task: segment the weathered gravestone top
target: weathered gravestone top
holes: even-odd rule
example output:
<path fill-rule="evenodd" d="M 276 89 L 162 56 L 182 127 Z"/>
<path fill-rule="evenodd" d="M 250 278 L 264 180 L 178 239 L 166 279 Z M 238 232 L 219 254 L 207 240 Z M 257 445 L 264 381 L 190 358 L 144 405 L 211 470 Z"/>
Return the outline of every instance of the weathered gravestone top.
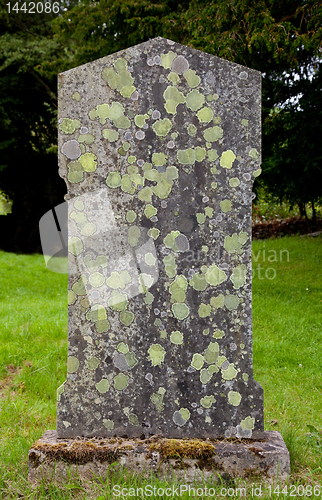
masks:
<path fill-rule="evenodd" d="M 253 380 L 252 361 L 251 243 L 251 205 L 253 180 L 260 172 L 260 73 L 164 39 L 158 38 L 60 74 L 59 127 L 60 174 L 67 182 L 69 206 L 69 336 L 67 380 L 58 390 L 57 437 L 161 434 L 168 437 L 261 437 L 263 429 L 263 407 L 262 388 Z"/>

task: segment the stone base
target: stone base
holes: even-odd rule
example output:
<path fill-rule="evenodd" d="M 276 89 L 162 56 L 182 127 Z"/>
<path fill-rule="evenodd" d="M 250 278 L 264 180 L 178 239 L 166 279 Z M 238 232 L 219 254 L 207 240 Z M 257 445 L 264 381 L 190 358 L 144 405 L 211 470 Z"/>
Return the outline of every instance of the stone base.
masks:
<path fill-rule="evenodd" d="M 171 479 L 175 478 L 180 481 L 189 482 L 208 479 L 217 480 L 222 477 L 226 480 L 235 477 L 253 479 L 276 480 L 285 481 L 290 473 L 290 462 L 289 453 L 280 433 L 275 431 L 265 431 L 263 440 L 239 439 L 216 440 L 178 439 L 169 439 L 158 436 L 154 436 L 148 439 L 100 438 L 58 439 L 56 430 L 49 430 L 32 446 L 28 454 L 29 464 L 28 480 L 32 482 L 51 477 L 61 481 L 68 478 L 68 473 L 77 473 L 81 479 L 93 480 L 95 476 L 106 477 L 109 466 L 114 463 L 116 468 L 124 467 L 134 473 L 149 477 L 154 473 L 160 478 Z"/>

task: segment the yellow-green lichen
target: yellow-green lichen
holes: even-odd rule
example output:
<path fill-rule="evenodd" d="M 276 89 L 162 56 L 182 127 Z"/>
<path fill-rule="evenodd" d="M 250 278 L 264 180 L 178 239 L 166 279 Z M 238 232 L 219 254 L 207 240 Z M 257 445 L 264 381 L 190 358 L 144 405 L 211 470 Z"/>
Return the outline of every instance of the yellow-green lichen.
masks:
<path fill-rule="evenodd" d="M 92 172 L 96 171 L 97 167 L 97 156 L 92 153 L 85 153 L 80 156 L 77 161 L 81 164 L 85 172 Z"/>
<path fill-rule="evenodd" d="M 185 97 L 182 92 L 181 92 L 174 86 L 168 86 L 165 91 L 164 90 L 163 96 L 165 100 L 165 107 L 166 111 L 170 114 L 174 114 L 175 115 L 177 111 L 177 106 L 180 104 L 185 103 Z"/>
<path fill-rule="evenodd" d="M 213 395 L 209 396 L 207 396 L 203 397 L 200 401 L 201 406 L 203 406 L 205 408 L 210 408 L 215 401 L 216 401 Z"/>
<path fill-rule="evenodd" d="M 58 387 L 56 392 L 57 396 L 57 401 L 60 401 L 61 399 L 61 395 L 64 393 L 65 389 L 65 382 L 60 386 Z"/>
<path fill-rule="evenodd" d="M 222 128 L 218 126 L 214 126 L 207 129 L 203 132 L 204 137 L 206 141 L 211 143 L 219 140 L 222 139 L 223 135 L 223 130 Z"/>
<path fill-rule="evenodd" d="M 119 373 L 119 374 L 115 376 L 113 380 L 114 382 L 114 386 L 116 390 L 120 391 L 124 390 L 128 386 L 128 382 L 129 378 L 128 376 L 122 373 Z"/>
<path fill-rule="evenodd" d="M 178 275 L 175 279 L 171 284 L 169 288 L 169 291 L 171 295 L 171 301 L 179 303 L 180 302 L 185 302 L 186 296 L 186 292 L 188 285 L 187 278 L 183 275 Z"/>
<path fill-rule="evenodd" d="M 213 333 L 213 338 L 220 339 L 224 337 L 225 335 L 224 331 L 219 330 L 215 330 Z"/>
<path fill-rule="evenodd" d="M 142 128 L 146 125 L 146 120 L 148 120 L 150 118 L 148 114 L 143 114 L 145 115 L 136 115 L 134 119 L 134 121 L 137 127 Z"/>
<path fill-rule="evenodd" d="M 190 92 L 189 93 L 186 98 L 186 104 L 188 108 L 192 111 L 196 111 L 204 105 L 205 99 L 204 95 L 199 92 L 199 91 L 195 89 Z"/>
<path fill-rule="evenodd" d="M 206 106 L 199 110 L 197 114 L 197 117 L 200 123 L 209 123 L 213 118 L 214 114 L 212 109 Z"/>
<path fill-rule="evenodd" d="M 172 278 L 176 275 L 177 271 L 177 268 L 174 255 L 172 254 L 174 253 L 169 253 L 171 254 L 167 255 L 163 258 L 163 262 L 165 267 L 165 271 L 168 277 Z"/>
<path fill-rule="evenodd" d="M 139 426 L 140 425 L 139 422 L 138 418 L 136 414 L 130 414 L 128 418 L 129 418 L 130 425 L 131 424 L 135 426 Z"/>
<path fill-rule="evenodd" d="M 104 276 L 100 273 L 99 272 L 95 272 L 89 276 L 89 281 L 91 285 L 95 288 L 99 288 L 100 287 L 104 284 L 105 280 Z"/>
<path fill-rule="evenodd" d="M 241 395 L 239 392 L 233 391 L 229 391 L 228 396 L 228 403 L 231 405 L 235 406 L 239 406 L 239 405 L 241 401 Z"/>
<path fill-rule="evenodd" d="M 253 430 L 254 428 L 255 422 L 255 418 L 253 418 L 249 416 L 248 415 L 245 419 L 240 422 L 240 425 L 243 430 Z"/>
<path fill-rule="evenodd" d="M 161 54 L 161 66 L 166 69 L 171 69 L 171 68 L 173 61 L 177 56 L 177 54 L 172 51 L 169 51 L 169 52 L 165 54 Z"/>
<path fill-rule="evenodd" d="M 82 100 L 81 99 L 81 96 L 79 92 L 77 91 L 72 94 L 72 99 L 78 101 Z"/>
<path fill-rule="evenodd" d="M 103 80 L 107 81 L 108 85 L 114 90 L 120 92 L 123 97 L 127 98 L 131 97 L 131 96 L 136 89 L 133 85 L 134 79 L 131 75 L 127 68 L 127 60 L 123 58 L 119 58 L 113 63 L 115 70 L 112 68 L 106 68 L 102 70 L 101 76 Z"/>
<path fill-rule="evenodd" d="M 227 369 L 222 369 L 221 371 L 223 380 L 233 380 L 237 375 L 237 371 L 234 367 L 234 363 L 230 363 Z"/>
<path fill-rule="evenodd" d="M 172 122 L 167 118 L 163 118 L 165 119 L 157 120 L 152 126 L 152 128 L 158 137 L 164 137 L 168 134 L 172 127 Z"/>
<path fill-rule="evenodd" d="M 187 421 L 189 420 L 190 416 L 190 412 L 189 410 L 185 408 L 181 408 L 179 411 L 179 412 L 184 420 Z"/>
<path fill-rule="evenodd" d="M 136 161 L 136 157 L 132 155 L 130 155 L 129 157 L 128 155 L 127 162 L 131 165 Z M 136 172 L 138 170 L 136 166 L 135 169 Z M 129 173 L 133 173 L 135 172 L 131 172 L 131 169 Z M 129 172 L 129 168 L 128 166 L 128 170 Z"/>
<path fill-rule="evenodd" d="M 78 137 L 78 142 L 80 143 L 84 143 L 88 145 L 92 144 L 94 142 L 95 138 L 93 135 L 89 134 L 83 134 Z"/>
<path fill-rule="evenodd" d="M 75 303 L 77 299 L 77 297 L 76 293 L 73 292 L 75 291 L 69 290 L 68 291 L 68 305 L 71 305 Z"/>
<path fill-rule="evenodd" d="M 167 77 L 167 78 L 172 84 L 176 86 L 180 82 L 180 78 L 178 74 L 174 72 L 170 72 Z"/>
<path fill-rule="evenodd" d="M 116 130 L 110 129 L 106 128 L 108 129 L 103 129 L 102 133 L 103 137 L 111 142 L 116 142 L 119 138 L 119 134 Z"/>
<path fill-rule="evenodd" d="M 134 247 L 138 245 L 139 240 L 141 233 L 140 228 L 136 226 L 130 226 L 128 230 L 128 242 L 130 246 Z"/>
<path fill-rule="evenodd" d="M 126 219 L 128 223 L 133 223 L 137 217 L 137 215 L 133 210 L 129 210 L 126 214 Z"/>
<path fill-rule="evenodd" d="M 230 294 L 227 294 L 224 299 L 224 303 L 228 310 L 236 310 L 240 302 L 240 300 L 238 296 Z"/>
<path fill-rule="evenodd" d="M 112 309 L 116 311 L 122 311 L 126 309 L 128 304 L 128 299 L 126 295 L 121 293 L 117 290 L 113 290 L 109 299 L 108 300 L 108 306 Z"/>
<path fill-rule="evenodd" d="M 193 356 L 191 363 L 191 366 L 195 368 L 197 370 L 201 370 L 204 364 L 204 359 L 203 355 L 199 354 L 200 353 L 195 353 Z"/>
<path fill-rule="evenodd" d="M 115 289 L 119 288 L 123 289 L 130 283 L 131 283 L 132 279 L 128 271 L 123 269 L 120 273 L 116 271 L 113 271 L 110 276 L 106 281 L 106 285 L 111 288 Z"/>
<path fill-rule="evenodd" d="M 210 149 L 207 151 L 207 155 L 210 161 L 214 161 L 219 157 L 216 149 Z"/>
<path fill-rule="evenodd" d="M 238 187 L 240 185 L 240 181 L 239 179 L 235 177 L 236 178 L 231 178 L 229 181 L 230 188 L 231 187 Z"/>
<path fill-rule="evenodd" d="M 129 348 L 128 345 L 123 342 L 120 342 L 117 347 L 118 352 L 120 352 L 124 354 L 128 353 L 129 352 Z"/>
<path fill-rule="evenodd" d="M 76 357 L 72 356 L 68 356 L 67 363 L 67 372 L 70 373 L 76 373 L 79 367 L 79 361 Z"/>
<path fill-rule="evenodd" d="M 68 172 L 67 177 L 68 181 L 72 183 L 72 184 L 82 182 L 84 179 L 84 170 L 81 164 L 77 161 L 71 161 L 68 165 Z"/>
<path fill-rule="evenodd" d="M 153 205 L 149 204 L 145 207 L 144 213 L 147 218 L 150 218 L 156 215 L 157 214 L 157 210 Z"/>
<path fill-rule="evenodd" d="M 242 264 L 237 266 L 233 269 L 233 273 L 230 279 L 232 282 L 235 289 L 238 289 L 245 285 L 246 281 L 246 277 L 247 269 L 245 264 Z"/>
<path fill-rule="evenodd" d="M 262 170 L 260 167 L 258 170 L 257 168 L 254 172 L 253 170 L 253 175 L 255 178 L 259 176 L 262 172 Z"/>
<path fill-rule="evenodd" d="M 203 161 L 206 156 L 206 149 L 198 146 L 195 148 L 189 148 L 186 150 L 178 150 L 177 152 L 177 156 L 178 162 L 184 165 L 193 165 L 196 161 L 199 162 Z"/>
<path fill-rule="evenodd" d="M 139 276 L 139 293 L 146 293 L 149 288 L 151 287 L 154 282 L 154 277 L 149 274 L 145 273 L 141 273 Z"/>
<path fill-rule="evenodd" d="M 125 310 L 120 313 L 120 322 L 126 326 L 128 326 L 133 322 L 135 317 L 133 313 Z"/>
<path fill-rule="evenodd" d="M 152 157 L 152 161 L 153 165 L 158 166 L 163 166 L 166 164 L 168 156 L 163 153 L 153 153 Z M 157 180 L 155 179 L 150 179 L 153 180 Z"/>
<path fill-rule="evenodd" d="M 180 345 L 183 344 L 183 334 L 179 331 L 173 331 L 170 336 L 170 342 L 174 344 Z"/>
<path fill-rule="evenodd" d="M 232 202 L 230 200 L 226 199 L 225 199 L 220 202 L 220 206 L 221 210 L 225 213 L 230 212 L 232 208 Z"/>
<path fill-rule="evenodd" d="M 147 203 L 151 202 L 152 200 L 153 192 L 150 186 L 147 186 L 145 187 L 139 191 L 138 195 L 138 199 Z"/>
<path fill-rule="evenodd" d="M 96 304 L 91 307 L 91 308 L 86 314 L 86 319 L 89 321 L 96 323 L 98 321 L 106 320 L 107 316 L 106 310 L 104 306 L 100 304 Z"/>
<path fill-rule="evenodd" d="M 159 344 L 152 344 L 148 350 L 148 360 L 151 361 L 151 365 L 153 366 L 157 366 L 161 365 L 164 361 L 165 356 L 166 352 L 164 348 Z"/>
<path fill-rule="evenodd" d="M 203 291 L 207 288 L 208 284 L 205 278 L 205 274 L 203 273 L 195 273 L 192 278 L 191 278 L 189 283 L 195 290 L 199 291 Z"/>
<path fill-rule="evenodd" d="M 208 369 L 204 368 L 200 370 L 200 380 L 203 385 L 205 385 L 210 381 L 212 377 L 212 373 L 210 373 Z"/>
<path fill-rule="evenodd" d="M 212 286 L 217 286 L 227 280 L 227 276 L 225 272 L 220 269 L 219 268 L 219 267 L 214 264 L 212 264 L 207 270 L 205 274 L 205 278 L 208 284 Z"/>
<path fill-rule="evenodd" d="M 112 420 L 108 419 L 103 419 L 103 425 L 109 430 L 113 430 L 114 428 L 114 422 Z"/>
<path fill-rule="evenodd" d="M 243 381 L 247 383 L 249 379 L 249 375 L 247 373 L 243 373 L 242 375 L 242 379 L 245 380 Z"/>
<path fill-rule="evenodd" d="M 87 292 L 86 289 L 87 278 L 85 274 L 84 273 L 72 286 L 72 291 L 76 294 L 81 296 L 86 295 Z"/>
<path fill-rule="evenodd" d="M 182 320 L 188 317 L 190 310 L 188 306 L 184 303 L 174 303 L 171 308 L 174 315 L 177 319 Z"/>
<path fill-rule="evenodd" d="M 210 304 L 206 305 L 208 304 L 201 303 L 199 307 L 198 312 L 199 317 L 203 317 L 201 318 L 207 317 L 209 316 L 211 312 L 211 308 Z"/>
<path fill-rule="evenodd" d="M 118 187 L 121 186 L 121 178 L 122 180 L 120 173 L 116 171 L 112 172 L 110 172 L 107 177 L 106 182 L 107 186 L 113 189 Z"/>
<path fill-rule="evenodd" d="M 149 253 L 145 254 L 144 259 L 146 264 L 151 267 L 155 266 L 157 260 L 155 256 L 150 252 L 147 252 Z"/>
<path fill-rule="evenodd" d="M 97 333 L 101 334 L 102 333 L 108 332 L 110 328 L 110 324 L 108 320 L 106 319 L 102 320 L 100 320 L 95 323 L 95 326 Z"/>
<path fill-rule="evenodd" d="M 197 131 L 197 130 L 196 126 L 190 123 L 187 128 L 188 134 L 193 137 L 196 135 Z"/>
<path fill-rule="evenodd" d="M 223 168 L 230 169 L 232 168 L 232 165 L 235 159 L 236 159 L 236 155 L 234 154 L 232 150 L 227 150 L 222 153 L 220 160 L 220 164 Z"/>
<path fill-rule="evenodd" d="M 196 73 L 194 70 L 188 69 L 183 75 L 187 82 L 190 88 L 194 88 L 198 86 L 200 84 L 201 80 L 201 79 Z"/>
<path fill-rule="evenodd" d="M 100 255 L 95 258 L 97 259 L 92 258 L 92 256 L 88 254 L 84 257 L 84 262 L 86 266 L 90 273 L 96 272 L 99 267 L 106 268 L 108 263 L 106 256 L 104 255 Z"/>
<path fill-rule="evenodd" d="M 110 382 L 106 379 L 101 379 L 100 382 L 96 383 L 95 386 L 97 390 L 101 393 L 107 393 L 110 387 Z"/>
<path fill-rule="evenodd" d="M 137 365 L 138 364 L 138 360 L 137 360 L 134 352 L 129 352 L 125 354 L 125 358 L 128 365 L 130 369 L 131 369 Z"/>
<path fill-rule="evenodd" d="M 148 232 L 148 236 L 154 239 L 155 240 L 157 239 L 160 233 L 160 230 L 156 228 L 151 228 Z"/>
<path fill-rule="evenodd" d="M 161 387 L 160 387 L 157 393 L 153 393 L 150 398 L 151 402 L 155 404 L 159 412 L 163 411 L 164 407 L 163 400 L 164 395 L 166 391 L 165 388 Z"/>
<path fill-rule="evenodd" d="M 205 351 L 204 356 L 205 359 L 208 364 L 210 364 L 214 363 L 218 360 L 219 354 L 219 346 L 217 342 L 210 342 L 209 345 Z"/>
<path fill-rule="evenodd" d="M 76 119 L 63 118 L 63 119 L 59 125 L 59 130 L 65 134 L 73 134 L 81 125 L 80 121 Z"/>
<path fill-rule="evenodd" d="M 219 368 L 216 365 L 212 364 L 213 365 L 209 365 L 208 368 L 209 373 L 214 374 L 212 373 L 217 373 L 219 372 Z"/>
<path fill-rule="evenodd" d="M 239 234 L 235 233 L 231 236 L 225 236 L 224 241 L 224 247 L 227 252 L 231 254 L 237 252 L 235 253 L 242 254 L 242 251 L 243 253 L 242 247 L 246 242 L 248 238 L 249 237 L 247 232 L 241 231 Z"/>
<path fill-rule="evenodd" d="M 145 294 L 145 296 L 143 300 L 144 300 L 145 304 L 150 305 L 153 303 L 154 299 L 154 297 L 152 293 L 148 291 Z"/>
<path fill-rule="evenodd" d="M 117 128 L 126 129 L 130 127 L 131 123 L 128 117 L 124 116 L 125 110 L 122 104 L 118 102 L 113 101 L 110 106 L 106 103 L 101 104 L 90 110 L 89 114 L 90 120 L 95 120 L 95 118 L 99 118 L 100 123 L 103 125 L 105 124 L 107 119 L 111 120 Z"/>
<path fill-rule="evenodd" d="M 100 362 L 100 361 L 97 357 L 93 356 L 87 360 L 87 366 L 89 370 L 94 370 L 99 366 Z"/>
<path fill-rule="evenodd" d="M 259 157 L 259 152 L 254 148 L 252 148 L 249 152 L 249 156 L 254 160 L 258 159 Z"/>

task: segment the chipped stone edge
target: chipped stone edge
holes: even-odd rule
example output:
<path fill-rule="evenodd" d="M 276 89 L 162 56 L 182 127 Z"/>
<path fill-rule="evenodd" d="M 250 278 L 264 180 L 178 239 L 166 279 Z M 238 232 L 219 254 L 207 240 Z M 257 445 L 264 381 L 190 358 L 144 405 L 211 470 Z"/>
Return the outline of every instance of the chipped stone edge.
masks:
<path fill-rule="evenodd" d="M 290 474 L 290 456 L 281 434 L 275 431 L 264 431 L 264 439 L 258 441 L 249 439 L 231 440 L 171 440 L 158 436 L 154 436 L 148 439 L 108 438 L 98 438 L 58 439 L 56 430 L 49 430 L 30 448 L 28 456 L 28 481 L 34 483 L 49 478 L 62 483 L 74 475 L 85 480 L 92 480 L 100 476 L 105 477 L 112 464 L 118 470 L 123 468 L 147 478 L 154 474 L 160 478 L 174 479 L 188 483 L 199 481 L 220 479 L 228 474 L 231 478 L 235 477 L 271 483 L 277 481 L 286 481 Z M 168 458 L 164 456 L 159 444 L 174 445 L 182 443 L 190 449 L 195 446 L 205 447 L 206 454 L 197 458 L 180 457 L 174 458 Z M 67 455 L 72 459 L 66 459 Z"/>

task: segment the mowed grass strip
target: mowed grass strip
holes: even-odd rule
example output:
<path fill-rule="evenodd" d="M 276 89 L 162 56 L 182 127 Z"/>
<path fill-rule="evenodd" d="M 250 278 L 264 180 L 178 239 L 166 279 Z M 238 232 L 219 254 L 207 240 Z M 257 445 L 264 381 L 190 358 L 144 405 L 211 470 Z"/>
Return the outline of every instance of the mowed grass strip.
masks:
<path fill-rule="evenodd" d="M 25 461 L 30 446 L 46 429 L 55 428 L 55 416 L 56 388 L 65 380 L 67 347 L 67 274 L 56 274 L 46 269 L 43 255 L 18 255 L 10 253 L 0 252 L 0 376 L 1 380 L 0 385 L 0 463 L 4 464 L 20 462 L 23 457 Z"/>
<path fill-rule="evenodd" d="M 322 334 L 322 282 L 321 278 L 322 250 L 322 238 L 287 237 L 280 239 L 253 242 L 253 317 L 254 339 L 254 377 L 264 387 L 265 429 L 281 431 L 291 452 L 293 476 L 296 481 L 311 477 L 321 480 L 322 453 L 317 440 L 309 440 L 307 424 L 312 425 L 321 432 L 322 388 L 321 352 Z M 56 406 L 56 388 L 65 380 L 66 372 L 67 322 L 67 275 L 54 273 L 46 269 L 42 255 L 18 255 L 0 252 L 0 428 L 0 468 L 5 472 L 4 477 L 11 473 L 26 478 L 26 459 L 29 448 L 46 430 L 55 428 Z"/>
<path fill-rule="evenodd" d="M 321 469 L 322 448 L 312 446 L 308 446 L 308 425 L 312 425 L 320 431 L 322 430 L 322 278 L 322 238 L 292 236 L 279 239 L 253 241 L 253 320 L 254 342 L 254 377 L 264 388 L 265 430 L 280 430 L 288 446 L 295 469 Z"/>

